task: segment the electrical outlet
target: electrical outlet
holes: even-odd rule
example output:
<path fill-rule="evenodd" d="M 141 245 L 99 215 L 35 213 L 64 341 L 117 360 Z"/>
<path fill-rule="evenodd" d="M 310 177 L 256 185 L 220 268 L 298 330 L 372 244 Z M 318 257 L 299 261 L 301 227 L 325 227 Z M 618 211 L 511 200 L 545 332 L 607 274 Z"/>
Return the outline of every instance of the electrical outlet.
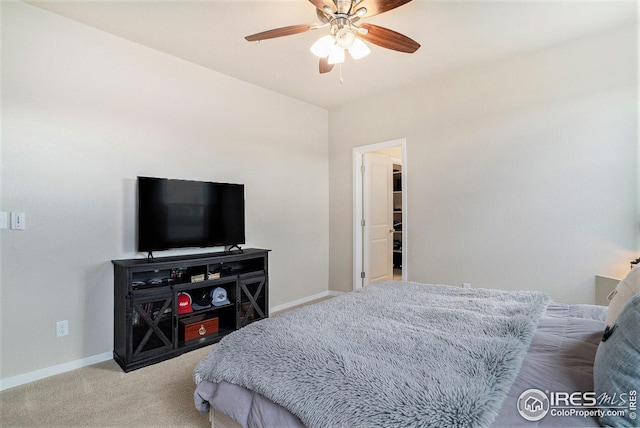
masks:
<path fill-rule="evenodd" d="M 57 337 L 67 336 L 69 333 L 68 319 L 63 321 L 58 321 L 56 324 Z"/>
<path fill-rule="evenodd" d="M 469 283 L 463 283 L 463 288 L 465 289 L 469 289 L 471 288 L 471 284 Z"/>

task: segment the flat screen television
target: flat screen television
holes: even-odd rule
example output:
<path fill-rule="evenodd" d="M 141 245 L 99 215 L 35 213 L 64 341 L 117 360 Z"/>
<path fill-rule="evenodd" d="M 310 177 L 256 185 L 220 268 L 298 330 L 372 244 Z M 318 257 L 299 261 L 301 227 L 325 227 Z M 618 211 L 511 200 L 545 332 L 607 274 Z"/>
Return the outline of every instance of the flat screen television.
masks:
<path fill-rule="evenodd" d="M 137 247 L 139 252 L 148 252 L 178 248 L 226 246 L 237 246 L 245 243 L 244 184 L 235 184 L 148 177 L 137 177 L 137 218 L 138 234 Z"/>

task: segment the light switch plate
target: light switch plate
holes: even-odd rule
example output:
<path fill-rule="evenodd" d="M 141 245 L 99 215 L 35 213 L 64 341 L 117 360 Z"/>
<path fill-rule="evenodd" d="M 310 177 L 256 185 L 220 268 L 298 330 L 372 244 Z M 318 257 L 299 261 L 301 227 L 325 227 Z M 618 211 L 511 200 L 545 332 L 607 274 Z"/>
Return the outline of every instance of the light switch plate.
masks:
<path fill-rule="evenodd" d="M 26 217 L 25 213 L 17 212 L 12 212 L 11 215 L 11 229 L 16 230 L 24 230 L 26 226 L 25 224 L 26 218 Z"/>

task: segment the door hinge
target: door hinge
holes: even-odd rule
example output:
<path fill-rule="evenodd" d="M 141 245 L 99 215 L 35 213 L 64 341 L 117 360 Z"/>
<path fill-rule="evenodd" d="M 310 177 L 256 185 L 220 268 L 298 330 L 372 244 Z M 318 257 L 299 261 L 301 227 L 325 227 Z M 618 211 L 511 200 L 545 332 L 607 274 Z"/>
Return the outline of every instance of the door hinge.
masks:
<path fill-rule="evenodd" d="M 362 219 L 361 222 L 361 226 L 364 227 L 365 225 L 365 219 Z"/>
<path fill-rule="evenodd" d="M 365 172 L 365 165 L 361 165 L 361 173 L 364 174 Z"/>
<path fill-rule="evenodd" d="M 361 279 L 364 279 L 365 277 L 365 272 L 361 272 Z"/>

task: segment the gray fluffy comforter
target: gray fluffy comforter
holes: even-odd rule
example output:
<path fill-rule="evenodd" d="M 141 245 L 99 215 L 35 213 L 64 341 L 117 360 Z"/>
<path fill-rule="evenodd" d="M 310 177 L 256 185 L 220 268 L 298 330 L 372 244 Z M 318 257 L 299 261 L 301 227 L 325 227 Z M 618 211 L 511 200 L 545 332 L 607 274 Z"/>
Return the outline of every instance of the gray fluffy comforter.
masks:
<path fill-rule="evenodd" d="M 225 337 L 195 369 L 195 381 L 229 382 L 255 391 L 287 409 L 309 427 L 434 426 L 490 426 L 495 419 L 525 357 L 538 321 L 551 299 L 545 294 L 536 292 L 514 292 L 401 282 L 386 282 L 255 323 Z"/>

